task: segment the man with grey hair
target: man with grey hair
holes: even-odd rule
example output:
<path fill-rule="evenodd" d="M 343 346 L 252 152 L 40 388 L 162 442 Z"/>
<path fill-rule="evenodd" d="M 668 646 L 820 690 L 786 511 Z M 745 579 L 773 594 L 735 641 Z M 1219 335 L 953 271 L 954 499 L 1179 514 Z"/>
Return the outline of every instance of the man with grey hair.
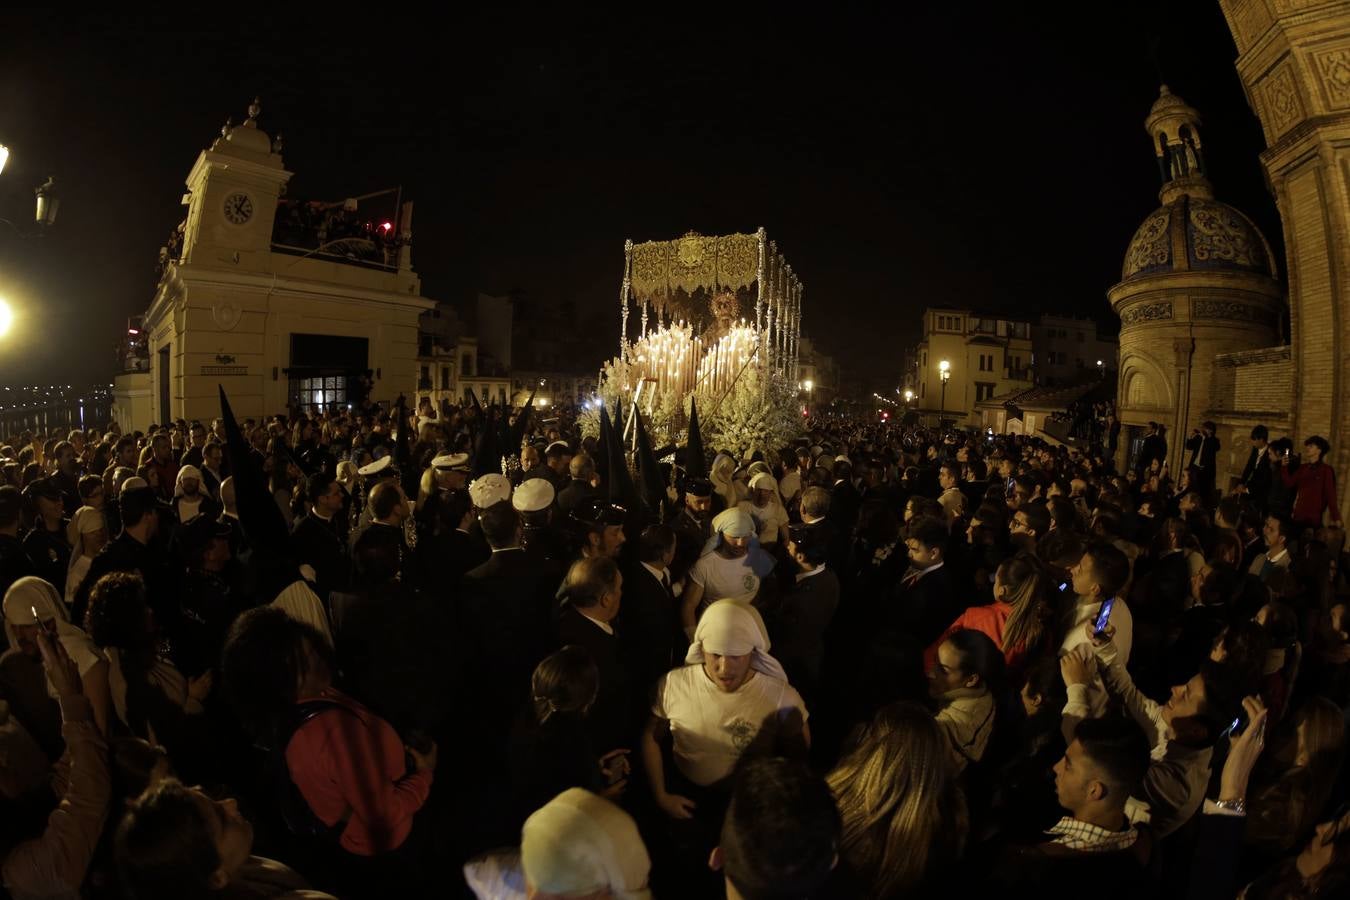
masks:
<path fill-rule="evenodd" d="M 596 472 L 594 460 L 587 453 L 581 452 L 574 455 L 569 465 L 570 483 L 557 494 L 557 504 L 563 516 L 568 516 L 576 510 L 583 508 L 589 503 L 600 498 L 594 482 Z"/>

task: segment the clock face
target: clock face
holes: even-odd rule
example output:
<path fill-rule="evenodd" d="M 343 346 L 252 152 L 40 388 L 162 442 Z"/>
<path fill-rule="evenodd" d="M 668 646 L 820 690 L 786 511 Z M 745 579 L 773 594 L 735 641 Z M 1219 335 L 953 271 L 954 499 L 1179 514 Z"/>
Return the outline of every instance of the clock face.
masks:
<path fill-rule="evenodd" d="M 229 222 L 236 225 L 242 225 L 249 221 L 253 213 L 253 205 L 251 200 L 246 194 L 237 192 L 229 195 L 224 201 L 224 215 Z"/>

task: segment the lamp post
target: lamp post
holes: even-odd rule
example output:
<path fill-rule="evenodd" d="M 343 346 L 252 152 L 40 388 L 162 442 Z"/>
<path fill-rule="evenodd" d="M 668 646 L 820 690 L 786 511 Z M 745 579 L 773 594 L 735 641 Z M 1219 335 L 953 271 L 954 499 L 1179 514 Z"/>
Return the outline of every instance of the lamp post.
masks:
<path fill-rule="evenodd" d="M 1099 359 L 1095 362 L 1099 373 L 1099 378 L 1104 379 L 1104 360 Z"/>
<path fill-rule="evenodd" d="M 903 394 L 905 402 L 907 406 L 911 405 L 914 398 L 914 393 L 911 389 L 906 389 Z"/>
<path fill-rule="evenodd" d="M 941 386 L 941 394 L 940 425 L 945 419 L 945 393 L 950 376 L 950 362 L 944 359 L 939 362 L 939 370 Z"/>

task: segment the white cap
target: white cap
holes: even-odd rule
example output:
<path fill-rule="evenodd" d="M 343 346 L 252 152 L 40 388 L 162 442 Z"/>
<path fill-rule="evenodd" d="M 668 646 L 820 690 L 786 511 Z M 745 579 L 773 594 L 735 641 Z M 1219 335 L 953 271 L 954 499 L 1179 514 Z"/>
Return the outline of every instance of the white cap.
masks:
<path fill-rule="evenodd" d="M 845 455 L 841 454 L 835 457 L 835 462 L 849 463 L 851 466 L 851 461 L 849 457 Z"/>
<path fill-rule="evenodd" d="M 570 446 L 566 441 L 558 440 L 547 445 L 544 452 L 546 453 L 552 450 L 556 447 L 561 447 L 565 452 L 572 453 Z"/>
<path fill-rule="evenodd" d="M 555 496 L 555 490 L 553 486 L 548 480 L 541 478 L 532 478 L 524 481 L 517 487 L 512 496 L 512 503 L 515 509 L 520 512 L 533 512 L 545 510 L 553 503 Z"/>
<path fill-rule="evenodd" d="M 439 469 L 468 471 L 470 459 L 468 453 L 458 453 L 456 454 L 442 454 L 435 457 L 431 462 L 432 467 Z"/>
<path fill-rule="evenodd" d="M 510 499 L 512 491 L 510 482 L 504 475 L 496 473 L 488 473 L 474 480 L 469 486 L 469 492 L 472 503 L 476 508 L 483 510 L 497 503 Z"/>
<path fill-rule="evenodd" d="M 388 469 L 392 464 L 392 457 L 386 455 L 358 469 L 358 474 L 368 477 L 378 475 Z"/>

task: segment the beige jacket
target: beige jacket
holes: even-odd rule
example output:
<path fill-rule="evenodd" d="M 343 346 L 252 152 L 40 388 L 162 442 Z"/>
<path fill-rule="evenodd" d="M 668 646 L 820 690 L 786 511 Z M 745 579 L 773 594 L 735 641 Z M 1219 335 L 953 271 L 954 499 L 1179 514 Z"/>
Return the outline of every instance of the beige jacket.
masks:
<path fill-rule="evenodd" d="M 950 754 L 958 772 L 963 771 L 968 763 L 977 762 L 982 758 L 991 735 L 995 716 L 995 705 L 993 697 L 985 687 L 975 688 L 964 688 L 949 692 L 942 697 L 942 706 L 935 718 L 948 739 Z"/>

